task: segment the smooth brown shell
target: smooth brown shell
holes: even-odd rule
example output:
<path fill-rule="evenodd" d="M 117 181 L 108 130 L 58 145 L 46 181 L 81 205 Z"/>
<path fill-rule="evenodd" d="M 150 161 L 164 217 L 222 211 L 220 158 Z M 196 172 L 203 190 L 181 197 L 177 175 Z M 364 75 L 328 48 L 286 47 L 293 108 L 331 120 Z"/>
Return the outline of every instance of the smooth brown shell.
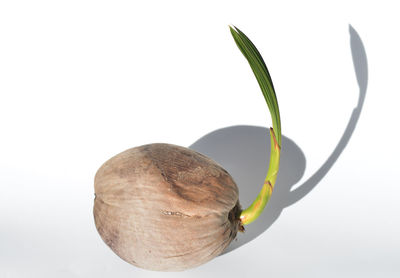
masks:
<path fill-rule="evenodd" d="M 200 265 L 219 255 L 235 237 L 240 224 L 238 219 L 240 212 L 237 186 L 231 177 L 222 167 L 206 156 L 186 148 L 168 144 L 151 144 L 129 149 L 115 156 L 102 165 L 95 177 L 95 191 L 94 216 L 96 227 L 103 240 L 116 254 L 129 263 L 145 269 L 164 271 L 179 271 Z"/>

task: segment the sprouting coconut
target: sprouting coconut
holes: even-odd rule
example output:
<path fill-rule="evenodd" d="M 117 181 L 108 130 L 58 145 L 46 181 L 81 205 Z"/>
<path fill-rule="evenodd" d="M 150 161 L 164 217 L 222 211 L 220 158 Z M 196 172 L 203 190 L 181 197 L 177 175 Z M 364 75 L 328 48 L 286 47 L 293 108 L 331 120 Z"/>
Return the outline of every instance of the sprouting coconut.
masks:
<path fill-rule="evenodd" d="M 238 231 L 244 231 L 244 226 L 256 220 L 263 210 L 272 193 L 279 167 L 281 140 L 281 132 L 279 108 L 271 79 L 267 68 L 259 52 L 245 34 L 235 27 L 230 27 L 231 33 L 237 45 L 250 64 L 262 91 L 271 114 L 273 126 L 270 130 L 271 142 L 271 151 L 270 164 L 265 181 L 259 194 L 253 203 L 245 211 L 240 208 L 238 189 L 230 174 L 211 159 L 195 151 L 183 147 L 167 144 L 150 144 L 126 150 L 105 162 L 96 173 L 95 182 L 94 216 L 96 227 L 103 240 L 116 254 L 129 263 L 145 269 L 164 271 L 179 271 L 198 266 L 218 256 L 236 236 Z"/>

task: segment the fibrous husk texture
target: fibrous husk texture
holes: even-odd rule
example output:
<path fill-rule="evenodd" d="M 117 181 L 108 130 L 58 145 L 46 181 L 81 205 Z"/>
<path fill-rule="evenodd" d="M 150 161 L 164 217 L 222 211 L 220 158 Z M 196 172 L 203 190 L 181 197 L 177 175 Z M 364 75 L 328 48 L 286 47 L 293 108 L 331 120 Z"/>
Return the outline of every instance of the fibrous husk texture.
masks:
<path fill-rule="evenodd" d="M 190 149 L 168 144 L 150 144 L 126 150 L 107 161 L 98 171 L 95 178 L 95 191 L 94 216 L 97 229 L 103 240 L 116 254 L 129 263 L 145 269 L 165 271 L 179 271 L 200 265 L 220 254 L 235 237 L 239 227 L 240 206 L 238 200 L 238 189 L 232 178 L 224 169 L 209 158 Z"/>

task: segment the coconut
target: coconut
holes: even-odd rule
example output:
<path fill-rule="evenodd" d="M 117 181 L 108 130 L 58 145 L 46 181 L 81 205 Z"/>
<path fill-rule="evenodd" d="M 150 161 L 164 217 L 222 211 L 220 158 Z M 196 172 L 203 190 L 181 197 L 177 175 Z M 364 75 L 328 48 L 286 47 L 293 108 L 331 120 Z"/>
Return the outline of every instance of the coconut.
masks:
<path fill-rule="evenodd" d="M 195 151 L 183 147 L 167 144 L 149 144 L 124 151 L 105 162 L 97 172 L 95 178 L 95 190 L 94 217 L 97 230 L 104 241 L 119 257 L 132 264 L 145 269 L 163 271 L 180 271 L 200 265 L 219 255 L 235 237 L 241 227 L 239 217 L 241 211 L 238 199 L 238 188 L 229 173 L 211 159 Z"/>
<path fill-rule="evenodd" d="M 236 236 L 238 230 L 243 231 L 243 225 L 248 225 L 257 219 L 265 207 L 272 193 L 279 168 L 281 141 L 280 113 L 272 81 L 267 68 L 259 52 L 249 39 L 238 28 L 230 26 L 231 33 L 237 45 L 248 61 L 256 77 L 271 114 L 273 127 L 270 128 L 271 142 L 270 163 L 265 180 L 260 192 L 253 203 L 246 210 L 241 210 L 238 198 L 238 188 L 229 173 L 208 157 L 187 148 L 166 144 L 151 144 L 129 149 L 115 156 L 102 165 L 95 177 L 95 191 L 94 214 L 96 227 L 103 240 L 116 254 L 129 263 L 145 269 L 164 271 L 176 271 L 183 270 L 203 264 L 220 254 Z"/>

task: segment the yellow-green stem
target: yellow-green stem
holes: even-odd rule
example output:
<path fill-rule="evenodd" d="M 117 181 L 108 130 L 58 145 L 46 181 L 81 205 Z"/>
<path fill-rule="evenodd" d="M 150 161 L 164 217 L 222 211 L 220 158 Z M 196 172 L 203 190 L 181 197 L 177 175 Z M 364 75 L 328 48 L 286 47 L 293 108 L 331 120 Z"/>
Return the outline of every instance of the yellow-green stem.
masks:
<path fill-rule="evenodd" d="M 270 158 L 269 168 L 265 179 L 264 184 L 260 192 L 254 202 L 246 209 L 242 211 L 240 216 L 241 224 L 244 225 L 250 224 L 252 222 L 257 219 L 262 212 L 266 205 L 269 200 L 274 188 L 279 168 L 280 156 L 280 147 L 276 139 L 275 134 L 273 128 L 270 128 L 271 145 Z"/>

